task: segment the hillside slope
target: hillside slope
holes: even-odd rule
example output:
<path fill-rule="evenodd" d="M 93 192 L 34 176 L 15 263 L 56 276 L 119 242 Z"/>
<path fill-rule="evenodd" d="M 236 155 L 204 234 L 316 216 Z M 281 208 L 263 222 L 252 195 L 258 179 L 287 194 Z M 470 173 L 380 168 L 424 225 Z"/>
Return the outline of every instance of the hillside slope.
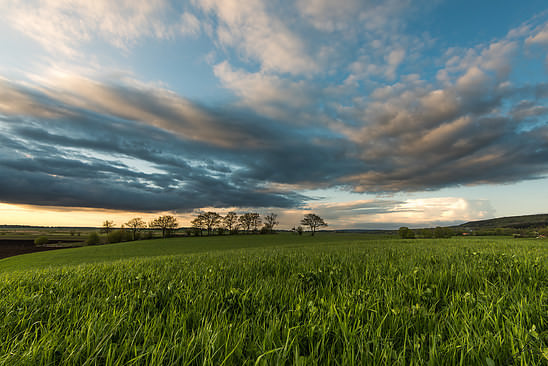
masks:
<path fill-rule="evenodd" d="M 506 217 L 484 220 L 467 222 L 458 226 L 458 227 L 471 228 L 514 228 L 518 229 L 542 227 L 548 226 L 548 214 L 536 214 L 534 215 L 527 215 Z"/>

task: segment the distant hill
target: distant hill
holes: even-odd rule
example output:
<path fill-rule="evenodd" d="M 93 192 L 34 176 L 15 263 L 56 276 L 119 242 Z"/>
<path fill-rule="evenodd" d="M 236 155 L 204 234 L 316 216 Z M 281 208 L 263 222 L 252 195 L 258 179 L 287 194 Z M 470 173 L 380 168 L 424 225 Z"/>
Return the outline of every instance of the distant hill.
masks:
<path fill-rule="evenodd" d="M 527 215 L 506 217 L 484 220 L 467 222 L 456 227 L 463 228 L 509 228 L 524 229 L 529 228 L 544 227 L 548 226 L 548 214 L 537 214 L 533 215 Z"/>

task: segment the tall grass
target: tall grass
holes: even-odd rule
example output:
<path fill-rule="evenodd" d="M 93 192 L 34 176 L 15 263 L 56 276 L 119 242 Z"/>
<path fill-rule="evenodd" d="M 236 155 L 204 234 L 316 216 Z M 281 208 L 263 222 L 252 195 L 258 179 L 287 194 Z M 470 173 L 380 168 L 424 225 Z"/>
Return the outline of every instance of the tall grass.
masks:
<path fill-rule="evenodd" d="M 6 273 L 0 277 L 0 364 L 133 365 L 167 364 L 180 365 L 302 364 L 489 365 L 548 365 L 548 247 L 541 241 L 517 241 L 505 239 L 471 241 L 461 240 L 435 240 L 333 241 L 330 245 L 244 249 L 128 260 Z"/>

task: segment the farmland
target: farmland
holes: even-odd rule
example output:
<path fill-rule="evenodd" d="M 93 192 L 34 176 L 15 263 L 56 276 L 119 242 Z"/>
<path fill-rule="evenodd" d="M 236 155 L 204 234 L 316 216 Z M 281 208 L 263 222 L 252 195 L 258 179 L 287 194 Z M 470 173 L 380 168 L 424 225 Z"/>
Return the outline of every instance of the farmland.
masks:
<path fill-rule="evenodd" d="M 469 238 L 404 240 L 370 235 L 320 233 L 315 237 L 285 234 L 258 236 L 183 238 L 143 241 L 29 254 L 0 260 L 0 364 L 10 365 L 23 364 L 190 364 L 194 365 L 287 364 L 379 364 L 548 365 L 548 243 L 544 240 L 500 238 Z"/>

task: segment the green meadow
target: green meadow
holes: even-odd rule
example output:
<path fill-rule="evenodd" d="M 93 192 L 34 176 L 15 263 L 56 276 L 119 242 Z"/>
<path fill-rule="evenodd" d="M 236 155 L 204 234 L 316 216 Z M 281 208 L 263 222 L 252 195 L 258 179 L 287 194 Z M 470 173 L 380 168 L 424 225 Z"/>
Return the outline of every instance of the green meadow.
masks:
<path fill-rule="evenodd" d="M 144 241 L 41 252 L 0 260 L 0 364 L 5 365 L 314 365 L 548 365 L 548 244 L 547 240 L 477 237 L 405 240 L 371 235 L 321 233 L 313 237 L 286 234 L 180 238 Z"/>

